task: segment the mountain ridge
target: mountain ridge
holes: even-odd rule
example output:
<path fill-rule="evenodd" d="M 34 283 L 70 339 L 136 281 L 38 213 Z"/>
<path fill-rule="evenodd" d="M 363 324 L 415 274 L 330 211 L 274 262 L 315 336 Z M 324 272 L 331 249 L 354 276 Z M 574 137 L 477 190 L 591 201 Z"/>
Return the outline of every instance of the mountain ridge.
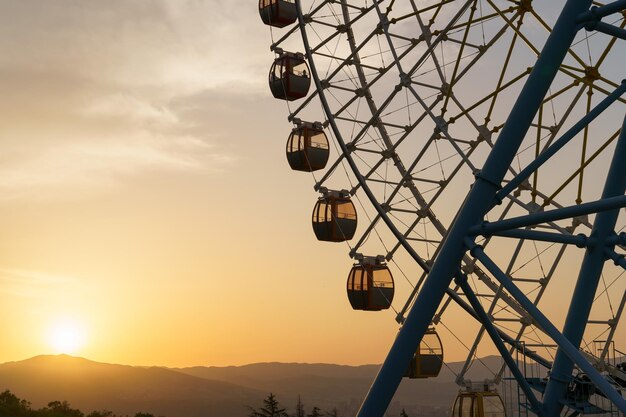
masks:
<path fill-rule="evenodd" d="M 235 366 L 197 366 L 178 368 L 159 366 L 137 366 L 105 363 L 68 355 L 38 355 L 28 359 L 0 364 L 0 390 L 8 389 L 40 408 L 53 400 L 67 400 L 74 406 L 86 411 L 107 409 L 119 414 L 133 415 L 140 411 L 168 417 L 233 417 L 245 415 L 246 406 L 259 407 L 267 393 L 273 392 L 285 407 L 292 410 L 299 396 L 308 405 L 315 405 L 325 410 L 337 408 L 344 417 L 355 413 L 380 365 L 342 365 L 322 363 L 302 363 L 264 362 Z M 426 380 L 403 380 L 390 409 L 390 416 L 402 409 L 419 411 L 421 416 L 442 416 L 447 414 L 459 388 L 454 383 L 454 372 L 460 370 L 461 362 L 447 364 L 438 378 Z M 501 363 L 499 356 L 480 359 L 495 365 Z"/>

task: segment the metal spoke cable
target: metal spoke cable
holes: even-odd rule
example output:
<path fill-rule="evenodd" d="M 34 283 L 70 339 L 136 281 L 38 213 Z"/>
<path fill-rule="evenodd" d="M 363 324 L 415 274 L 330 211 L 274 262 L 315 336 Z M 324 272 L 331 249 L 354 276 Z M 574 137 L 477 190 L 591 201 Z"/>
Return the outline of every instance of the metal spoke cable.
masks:
<path fill-rule="evenodd" d="M 511 275 L 515 274 L 527 266 L 533 261 L 537 259 L 538 256 L 544 253 L 557 244 L 555 243 L 551 243 L 548 247 L 544 249 L 539 253 L 533 257 L 529 259 L 518 268 L 511 272 Z"/>
<path fill-rule="evenodd" d="M 440 320 L 438 324 L 442 325 L 469 353 L 471 350 L 451 329 L 447 327 L 443 320 Z M 482 364 L 484 368 L 491 372 L 492 372 L 495 378 L 496 374 L 482 359 L 483 358 L 478 357 L 476 353 L 475 353 L 473 357 L 472 364 L 474 361 L 478 361 L 481 365 Z M 454 373 L 456 377 L 458 377 L 457 373 L 452 372 Z"/>

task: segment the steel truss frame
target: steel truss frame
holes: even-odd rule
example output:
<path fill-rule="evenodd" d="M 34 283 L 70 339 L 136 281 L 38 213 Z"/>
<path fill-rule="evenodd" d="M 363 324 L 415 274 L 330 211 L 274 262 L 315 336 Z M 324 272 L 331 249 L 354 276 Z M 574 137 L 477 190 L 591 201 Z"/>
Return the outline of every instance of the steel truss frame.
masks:
<path fill-rule="evenodd" d="M 483 168 L 475 174 L 476 180 L 463 205 L 459 211 L 418 295 L 392 347 L 358 413 L 359 417 L 383 416 L 402 377 L 404 369 L 436 313 L 452 279 L 456 278 L 525 393 L 531 401 L 532 411 L 542 416 L 558 417 L 563 406 L 574 363 L 578 365 L 596 385 L 622 412 L 626 414 L 626 401 L 578 350 L 587 321 L 604 262 L 612 257 L 616 234 L 614 230 L 619 208 L 626 207 L 624 195 L 626 188 L 626 119 L 623 125 L 601 200 L 585 205 L 586 213 L 597 213 L 591 235 L 572 242 L 587 247 L 563 333 L 559 332 L 556 328 L 497 265 L 489 258 L 480 245 L 476 245 L 473 233 L 478 231 L 485 236 L 489 235 L 490 227 L 482 222 L 485 216 L 500 199 L 501 184 L 559 68 L 583 21 L 591 6 L 591 1 L 568 0 L 508 118 L 500 135 Z M 543 401 L 539 402 L 516 365 L 460 269 L 462 259 L 467 251 L 490 271 L 541 327 L 559 346 Z M 535 224 L 550 221 L 545 212 L 540 215 L 530 215 L 520 219 L 519 226 Z M 556 217 L 569 215 L 574 208 L 557 210 Z M 491 231 L 512 229 L 501 224 L 499 228 L 494 226 Z M 608 6 L 622 11 L 624 4 Z M 593 28 L 599 26 L 595 23 L 587 26 Z"/>
<path fill-rule="evenodd" d="M 461 381 L 485 331 L 490 336 L 507 364 L 512 366 L 510 351 L 523 349 L 519 342 L 526 328 L 545 319 L 536 307 L 567 245 L 574 245 L 592 251 L 598 244 L 594 226 L 581 216 L 624 208 L 624 199 L 606 197 L 596 202 L 562 207 L 554 201 L 562 188 L 547 196 L 537 189 L 537 169 L 579 133 L 583 131 L 586 144 L 589 124 L 613 103 L 622 102 L 626 84 L 614 84 L 598 75 L 613 91 L 593 83 L 586 83 L 575 69 L 561 63 L 566 54 L 583 63 L 569 48 L 576 33 L 583 28 L 623 38 L 623 24 L 619 27 L 601 22 L 602 18 L 623 10 L 625 1 L 620 0 L 606 6 L 590 8 L 591 2 L 569 1 L 533 71 L 524 71 L 505 82 L 503 69 L 496 90 L 466 109 L 458 101 L 441 73 L 442 93 L 432 103 L 423 100 L 416 87 L 438 88 L 411 79 L 420 64 L 429 59 L 436 60 L 435 48 L 454 30 L 465 31 L 464 42 L 472 23 L 498 16 L 506 22 L 485 47 L 473 46 L 477 51 L 471 62 L 477 61 L 508 28 L 516 32 L 507 57 L 507 63 L 516 39 L 526 43 L 539 56 L 538 52 L 519 30 L 523 13 L 533 13 L 532 9 L 523 11 L 523 2 L 516 8 L 500 10 L 489 0 L 496 13 L 473 19 L 477 0 L 465 0 L 445 29 L 433 35 L 421 18 L 414 0 L 410 0 L 415 17 L 424 34 L 422 41 L 428 48 L 412 68 L 405 70 L 401 64 L 402 57 L 411 52 L 416 43 L 397 54 L 394 43 L 403 37 L 388 30 L 391 25 L 380 5 L 385 1 L 375 1 L 366 8 L 356 8 L 346 0 L 321 2 L 315 9 L 305 14 L 296 0 L 300 23 L 273 45 L 275 47 L 291 36 L 299 27 L 317 88 L 289 117 L 291 121 L 318 96 L 342 153 L 324 176 L 317 180 L 315 188 L 320 189 L 342 162 L 349 164 L 358 182 L 351 190 L 352 195 L 360 190 L 367 195 L 376 211 L 376 216 L 350 253 L 353 257 L 382 219 L 398 242 L 385 254 L 389 261 L 401 246 L 425 272 L 396 319 L 404 325 L 358 416 L 376 416 L 384 413 L 410 355 L 420 342 L 423 322 L 438 322 L 451 300 L 483 324 L 460 375 Z M 431 209 L 445 187 L 445 182 L 416 177 L 414 169 L 427 149 L 441 139 L 447 141 L 461 159 L 452 174 L 466 166 L 471 168 L 477 180 L 451 228 L 446 228 Z M 536 160 L 518 173 L 510 165 L 527 131 L 537 126 L 537 135 L 546 128 L 541 123 L 544 104 L 582 83 L 575 100 L 587 90 L 587 114 L 557 140 L 557 134 L 575 104 L 569 108 L 541 150 L 537 141 Z M 511 279 L 510 270 L 524 240 L 551 242 L 561 246 L 545 277 L 532 281 L 541 287 L 531 301 Z M 403 86 L 424 111 L 408 126 L 396 125 L 383 117 L 399 88 L 381 103 L 375 103 L 370 93 L 372 86 L 392 69 L 397 69 Z M 307 25 L 328 23 L 315 20 L 316 12 L 331 3 L 340 3 L 343 21 L 334 34 L 312 46 L 308 39 Z M 406 167 L 396 151 L 424 118 L 433 120 L 437 128 L 412 164 Z M 529 76 L 507 123 L 488 129 L 487 123 L 499 93 Z M 519 238 L 517 253 L 504 271 L 491 265 L 481 248 L 494 236 Z M 317 70 L 314 57 L 336 58 L 322 50 L 342 34 L 348 39 L 351 51 L 336 68 L 322 80 Z M 393 59 L 389 65 L 377 69 L 362 62 L 360 56 L 367 42 L 380 33 L 386 38 Z M 527 318 L 514 338 L 499 330 L 491 321 L 507 321 L 495 313 L 499 299 L 521 318 Z M 362 97 L 371 115 L 358 122 L 359 130 L 348 142 L 343 139 L 337 120 L 358 121 L 348 108 Z M 367 13 L 376 13 L 382 24 L 359 44 L 352 34 L 352 27 Z M 480 134 L 475 144 L 458 138 L 449 131 L 450 124 L 465 116 Z M 553 416 L 554 411 L 539 402 L 522 376 L 511 367 L 512 372 L 531 403 L 534 413 Z M 465 280 L 471 272 L 492 291 L 490 308 L 485 311 L 477 298 L 485 296 L 474 292 Z M 574 83 L 548 95 L 551 80 L 545 73 L 545 68 L 565 73 L 573 78 Z M 479 142 L 487 142 L 493 149 L 481 171 L 468 159 Z M 626 263 L 610 246 L 626 244 L 625 236 L 614 234 L 604 239 L 609 248 L 602 254 L 624 268 Z M 523 188 L 531 190 L 534 197 L 545 200 L 541 208 L 553 205 L 558 209 L 549 211 L 538 210 L 517 198 L 516 191 Z M 581 167 L 567 182 L 579 179 L 579 201 L 584 167 L 619 136 L 619 130 L 593 155 L 581 161 Z M 442 238 L 432 240 L 415 236 L 415 229 L 424 218 L 430 222 Z M 354 98 L 333 111 L 327 100 L 332 91 L 354 92 Z M 410 242 L 420 240 L 437 244 L 438 248 L 429 260 L 415 250 Z M 379 167 L 391 160 L 399 173 L 401 179 L 393 181 L 377 177 Z M 380 154 L 379 159 L 364 173 L 359 169 L 357 152 Z M 470 117 L 471 109 L 490 102 L 490 108 L 483 125 Z M 503 201 L 507 202 L 498 220 L 488 224 L 482 221 L 492 208 Z M 569 346 L 563 345 L 554 363 L 567 370 L 572 361 L 567 354 Z M 393 188 L 382 203 L 369 185 L 377 182 Z M 456 83 L 467 71 L 459 66 L 466 42 L 462 43 L 451 81 Z M 401 231 L 393 213 L 411 213 L 416 217 Z M 428 199 L 415 184 L 431 182 L 441 187 Z M 333 80 L 353 67 L 357 74 L 348 77 L 355 85 L 349 88 Z M 532 214 L 515 219 L 505 219 L 507 212 L 516 204 Z M 396 200 L 406 200 L 401 194 L 406 187 L 415 205 L 409 209 L 399 207 Z M 593 91 L 600 91 L 608 96 L 592 110 L 590 97 Z M 554 340 L 561 338 L 549 322 L 537 326 Z M 577 222 L 592 229 L 589 236 L 572 234 Z M 552 367 L 552 362 L 524 349 L 525 354 L 547 367 Z M 460 112 L 446 120 L 443 116 L 450 103 L 456 104 Z M 570 230 L 554 222 L 564 218 L 575 218 Z M 548 222 L 550 232 L 531 230 L 535 224 Z M 380 151 L 373 150 L 365 144 L 376 139 L 381 143 Z M 626 298 L 625 293 L 614 321 L 619 321 Z M 491 135 L 501 129 L 496 145 L 491 144 Z M 472 15 L 466 23 L 460 17 L 468 11 Z M 506 172 L 514 174 L 513 179 L 503 183 Z M 442 103 L 443 111 L 438 116 L 433 109 Z M 456 265 L 450 270 L 437 265 L 446 263 Z M 478 247 L 474 242 L 476 237 L 486 239 Z M 367 70 L 379 72 L 377 76 L 366 76 Z M 615 327 L 609 319 L 600 323 Z M 455 247 L 448 241 L 460 238 Z M 538 112 L 538 125 L 531 123 Z M 470 144 L 469 151 L 460 148 Z M 449 299 L 440 304 L 447 293 Z M 482 205 L 469 204 L 480 200 Z M 551 388 L 560 385 L 551 381 Z M 617 398 L 612 397 L 624 412 Z M 430 297 L 429 305 L 422 301 Z M 456 286 L 450 287 L 453 278 Z"/>

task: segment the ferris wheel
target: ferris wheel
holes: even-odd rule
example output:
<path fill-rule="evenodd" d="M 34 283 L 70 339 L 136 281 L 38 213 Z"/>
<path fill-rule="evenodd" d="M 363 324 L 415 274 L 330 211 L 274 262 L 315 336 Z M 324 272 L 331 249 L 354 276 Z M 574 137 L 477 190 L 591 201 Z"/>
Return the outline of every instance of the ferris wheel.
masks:
<path fill-rule="evenodd" d="M 467 348 L 467 360 L 456 378 L 461 391 L 451 410 L 452 417 L 553 416 L 587 414 L 625 415 L 626 354 L 618 349 L 626 335 L 619 322 L 626 304 L 626 143 L 626 0 L 614 0 L 607 4 L 583 0 L 258 0 L 261 19 L 270 28 L 275 58 L 268 75 L 271 94 L 287 103 L 288 121 L 294 125 L 287 139 L 286 156 L 291 169 L 311 173 L 318 199 L 312 214 L 313 231 L 319 241 L 344 242 L 355 263 L 347 279 L 348 305 L 357 310 L 388 312 L 401 328 L 357 416 L 383 416 L 402 378 L 434 378 L 445 364 L 443 331 Z M 471 371 L 485 345 L 498 351 L 504 363 L 488 379 L 472 380 Z M 472 338 L 450 329 L 461 318 L 476 325 Z"/>

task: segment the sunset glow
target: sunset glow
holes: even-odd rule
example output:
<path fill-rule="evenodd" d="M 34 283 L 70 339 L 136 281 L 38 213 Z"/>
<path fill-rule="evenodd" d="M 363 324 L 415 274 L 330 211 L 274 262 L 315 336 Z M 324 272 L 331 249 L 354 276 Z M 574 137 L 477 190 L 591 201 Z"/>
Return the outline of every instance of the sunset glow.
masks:
<path fill-rule="evenodd" d="M 85 344 L 85 331 L 79 323 L 71 321 L 62 321 L 54 324 L 49 330 L 48 341 L 51 348 L 53 348 L 55 353 L 64 354 L 77 354 Z"/>
<path fill-rule="evenodd" d="M 327 189 L 358 191 L 354 201 L 359 220 L 353 242 L 319 242 L 312 227 L 312 211 L 320 196 L 318 182 L 326 174 L 293 172 L 286 157 L 286 142 L 295 126 L 290 115 L 301 105 L 274 99 L 267 80 L 276 54 L 269 47 L 290 29 L 270 29 L 261 21 L 256 2 L 167 0 L 107 2 L 91 0 L 62 2 L 27 0 L 0 1 L 0 111 L 0 144 L 0 328 L 3 334 L 0 363 L 49 354 L 69 354 L 100 362 L 142 366 L 226 366 L 265 362 L 335 363 L 345 365 L 377 364 L 383 361 L 398 332 L 398 314 L 424 274 L 422 268 L 398 242 L 360 187 L 334 144 L 334 135 L 317 96 L 300 116 L 302 122 L 324 122 L 330 143 L 327 169 L 337 161 Z M 451 187 L 432 206 L 438 220 L 447 228 L 474 180 L 473 170 L 462 165 L 456 142 L 433 135 L 431 121 L 420 125 L 422 106 L 409 101 L 402 92 L 389 105 L 391 124 L 400 137 L 412 133 L 398 151 L 413 162 L 423 143 L 446 144 L 445 152 L 430 148 L 416 169 L 428 195 L 438 197 L 441 186 Z M 541 295 L 541 310 L 562 328 L 580 261 L 579 253 L 559 255 L 562 272 L 552 274 L 544 257 L 555 257 L 561 246 L 545 242 L 521 254 L 512 264 L 528 297 Z M 507 53 L 509 46 L 486 53 L 472 45 L 463 66 L 485 55 L 469 74 L 466 109 L 493 109 L 502 120 L 535 57 L 534 49 L 511 55 L 511 70 L 503 71 L 497 58 Z M 394 307 L 376 312 L 354 311 L 347 295 L 347 278 L 355 261 L 349 254 L 385 255 L 394 279 Z M 465 361 L 476 335 L 485 330 L 454 302 L 437 328 L 448 361 Z M 390 160 L 379 161 L 377 132 L 362 163 L 389 170 L 389 183 L 381 183 L 376 170 L 373 191 L 410 199 L 399 202 L 397 222 L 414 224 L 413 192 L 398 186 L 404 179 Z M 604 321 L 617 311 L 625 282 L 607 276 L 592 320 Z M 442 230 L 423 218 L 410 229 L 420 256 L 431 261 L 438 254 L 435 244 Z M 462 148 L 482 144 L 473 156 L 479 169 L 489 146 L 482 119 L 498 124 L 481 113 L 479 122 L 468 123 Z M 346 108 L 357 120 L 345 131 L 369 136 L 365 95 Z M 571 172 L 546 165 L 541 176 L 551 194 Z M 490 93 L 479 79 L 497 80 L 512 86 L 505 95 L 479 102 Z M 429 98 L 438 101 L 440 72 L 424 68 Z M 501 238 L 504 243 L 492 247 L 490 255 L 498 260 L 513 253 L 517 240 Z M 576 193 L 578 181 L 600 192 L 590 175 L 573 176 L 563 193 Z M 556 126 L 568 107 L 546 106 L 545 125 Z M 481 358 L 498 352 L 486 336 L 474 354 Z M 284 45 L 285 51 L 306 52 L 297 32 Z M 605 328 L 595 323 L 587 342 L 592 350 L 595 337 L 606 338 Z M 376 94 L 391 94 L 398 81 L 387 77 Z M 626 344 L 626 325 L 615 330 L 616 349 Z M 346 54 L 346 34 L 324 24 L 325 29 L 343 38 L 337 53 Z M 386 60 L 375 41 L 363 56 Z M 570 162 L 581 161 L 582 139 L 572 146 Z M 534 145 L 525 149 L 516 163 L 521 166 L 538 150 Z M 561 2 L 544 2 L 552 22 Z M 554 89 L 569 88 L 567 95 L 584 87 L 569 81 Z M 544 141 L 557 130 L 534 126 Z M 456 59 L 458 44 L 437 52 Z M 410 59 L 423 47 L 406 40 Z M 588 167 L 602 173 L 607 161 L 598 159 Z M 504 22 L 502 39 L 519 36 Z M 487 311 L 492 299 L 477 287 Z M 477 283 L 497 289 L 499 284 L 486 279 Z M 592 155 L 601 145 L 597 140 L 586 152 Z M 540 47 L 543 31 L 530 40 Z M 489 20 L 495 26 L 501 14 L 495 13 Z M 363 249 L 352 250 L 363 235 Z M 502 323 L 521 323 L 508 315 Z M 454 73 L 452 60 L 441 64 Z M 622 119 L 623 112 L 602 115 Z M 555 275 L 544 292 L 548 274 Z"/>

